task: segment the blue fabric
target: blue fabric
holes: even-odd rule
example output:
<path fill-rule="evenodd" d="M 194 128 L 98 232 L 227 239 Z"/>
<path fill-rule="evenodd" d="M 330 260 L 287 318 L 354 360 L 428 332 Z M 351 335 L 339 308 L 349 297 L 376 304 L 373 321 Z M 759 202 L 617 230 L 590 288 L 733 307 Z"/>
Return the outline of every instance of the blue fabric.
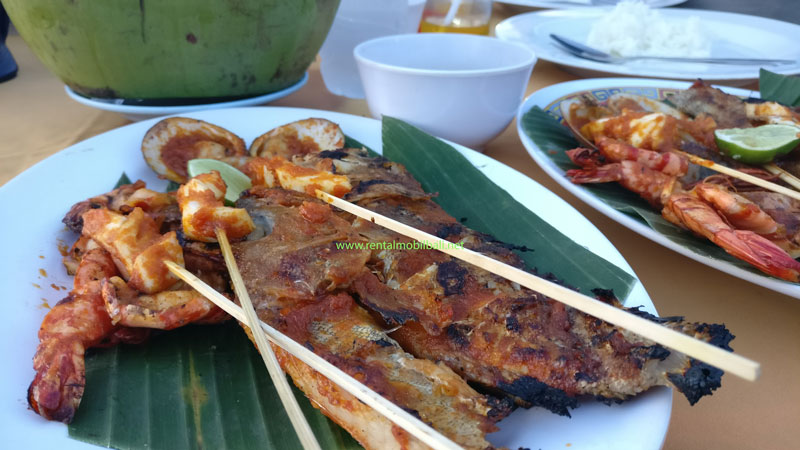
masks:
<path fill-rule="evenodd" d="M 18 68 L 16 62 L 5 44 L 5 41 L 9 30 L 10 20 L 2 4 L 0 4 L 0 82 L 15 78 Z"/>

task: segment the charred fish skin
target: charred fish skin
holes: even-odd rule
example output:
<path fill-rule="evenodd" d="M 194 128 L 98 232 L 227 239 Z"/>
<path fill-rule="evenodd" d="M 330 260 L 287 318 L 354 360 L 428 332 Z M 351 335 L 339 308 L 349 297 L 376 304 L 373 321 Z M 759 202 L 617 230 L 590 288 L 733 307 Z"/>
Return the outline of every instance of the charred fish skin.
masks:
<path fill-rule="evenodd" d="M 710 393 L 720 382 L 721 372 L 688 369 L 698 366 L 687 358 L 552 301 L 466 264 L 462 277 L 437 277 L 440 266 L 451 260 L 419 252 L 374 252 L 369 261 L 373 283 L 354 283 L 350 289 L 362 303 L 389 323 L 404 325 L 391 335 L 408 351 L 416 356 L 441 361 L 472 382 L 493 389 L 504 389 L 520 405 L 541 405 L 562 415 L 579 395 L 609 399 L 625 399 L 658 385 L 675 384 L 691 402 Z M 462 226 L 431 200 L 406 198 L 399 194 L 360 201 L 361 206 L 430 233 L 444 230 L 449 239 L 459 240 L 468 232 L 474 247 L 484 246 L 489 256 L 520 265 L 522 261 L 505 247 Z M 399 236 L 358 219 L 352 225 L 367 240 L 403 240 Z M 702 324 L 696 337 L 708 340 L 715 339 Z M 446 295 L 445 290 L 460 286 L 472 286 L 469 290 Z M 622 306 L 606 291 L 596 291 L 618 307 Z M 550 390 L 537 389 L 534 380 L 549 386 Z M 673 328 L 692 327 L 681 322 L 671 322 Z M 353 173 L 361 169 L 354 164 L 348 170 Z"/>
<path fill-rule="evenodd" d="M 299 198 L 274 190 L 260 192 L 238 202 L 254 217 L 264 217 L 269 223 L 269 231 L 261 238 L 234 244 L 234 253 L 259 317 L 282 331 L 390 400 L 403 407 L 465 447 L 479 449 L 491 447 L 483 435 L 496 429 L 493 423 L 509 413 L 511 404 L 493 401 L 473 390 L 468 384 L 445 365 L 415 358 L 406 352 L 380 328 L 371 316 L 342 291 L 365 269 L 369 250 L 336 250 L 336 243 L 364 239 L 351 230 L 349 223 L 337 216 L 327 205 L 308 200 L 298 203 Z M 309 374 L 302 364 L 292 363 L 290 358 L 281 358 L 285 368 L 296 380 L 296 384 L 329 416 L 340 423 L 368 448 L 403 448 L 415 441 L 388 421 L 363 408 L 360 402 L 317 376 L 310 380 L 298 378 Z M 329 213 L 321 214 L 317 208 L 325 208 Z"/>
<path fill-rule="evenodd" d="M 667 101 L 683 112 L 693 117 L 704 114 L 713 118 L 719 128 L 742 128 L 751 126 L 746 114 L 745 103 L 739 98 L 712 87 L 701 80 L 697 80 L 689 89 L 681 90 L 668 96 Z"/>
<path fill-rule="evenodd" d="M 702 397 L 713 394 L 714 390 L 721 387 L 721 381 L 724 371 L 700 361 L 689 358 L 684 355 L 670 350 L 658 344 L 653 344 L 650 348 L 648 358 L 664 361 L 672 355 L 679 357 L 686 361 L 681 366 L 666 373 L 666 377 L 675 388 L 685 396 L 691 405 L 696 404 Z M 640 310 L 640 307 L 624 308 L 629 312 L 702 340 L 722 349 L 733 352 L 730 342 L 736 337 L 722 324 L 687 323 L 682 316 L 659 317 Z M 615 306 L 620 305 L 611 291 L 596 288 L 593 292 L 599 299 L 609 302 Z"/>
<path fill-rule="evenodd" d="M 527 298 L 500 299 L 485 306 L 467 319 L 447 326 L 441 335 L 431 335 L 417 323 L 408 323 L 391 334 L 404 348 L 419 357 L 440 360 L 471 381 L 494 391 L 499 390 L 510 396 L 521 406 L 540 406 L 560 415 L 569 415 L 569 409 L 577 406 L 577 398 L 585 396 L 596 397 L 604 401 L 621 401 L 657 385 L 674 385 L 692 404 L 720 386 L 722 372 L 653 343 L 621 331 L 602 321 L 589 317 L 537 294 Z M 678 318 L 658 319 L 648 315 L 651 319 L 729 350 L 730 333 L 722 325 L 688 324 Z M 634 309 L 634 313 L 647 314 Z"/>
<path fill-rule="evenodd" d="M 680 355 L 670 355 L 669 350 L 617 330 L 613 327 L 570 309 L 556 316 L 567 316 L 569 324 L 564 325 L 581 352 L 570 354 L 555 346 L 548 351 L 561 356 L 541 361 L 533 367 L 518 363 L 523 353 L 531 360 L 542 355 L 551 343 L 549 336 L 557 336 L 559 330 L 543 333 L 545 326 L 541 319 L 562 307 L 553 301 L 518 287 L 466 264 L 458 277 L 438 276 L 441 267 L 447 267 L 447 258 L 439 260 L 413 274 L 396 275 L 414 264 L 407 261 L 414 256 L 408 252 L 388 256 L 385 251 L 379 266 L 383 270 L 382 281 L 389 289 L 383 289 L 394 298 L 395 312 L 414 304 L 419 294 L 403 297 L 404 282 L 426 272 L 433 272 L 425 292 L 437 293 L 436 280 L 440 294 L 425 303 L 436 307 L 415 309 L 414 319 L 420 326 L 407 324 L 393 334 L 404 347 L 416 356 L 441 359 L 471 381 L 506 392 L 520 404 L 542 406 L 562 415 L 575 404 L 574 397 L 585 395 L 617 400 L 628 398 L 655 385 L 674 385 L 693 403 L 719 386 L 722 371 L 691 369 L 699 364 Z M 441 223 L 441 213 L 430 208 L 396 207 L 399 203 L 426 202 L 392 198 L 365 202 L 366 207 L 413 226 L 436 228 L 431 224 Z M 658 319 L 671 327 L 725 347 L 732 337 L 723 326 L 686 324 L 677 318 Z M 375 308 L 388 305 L 379 299 L 381 289 L 364 289 L 362 284 L 354 284 L 354 289 L 363 303 L 387 319 L 387 308 Z M 448 306 L 451 311 L 474 311 L 469 317 L 447 316 L 452 322 L 442 319 L 445 314 L 425 318 L 442 305 Z M 530 373 L 540 364 L 562 367 L 558 375 L 540 372 L 537 376 Z M 486 289 L 474 289 L 467 295 L 457 290 L 446 294 L 455 287 L 473 284 L 478 279 Z M 617 307 L 622 307 L 610 291 L 596 290 L 594 294 Z M 506 332 L 515 333 L 516 347 L 496 344 Z M 353 226 L 363 234 L 374 238 L 364 230 L 372 225 L 356 221 Z M 532 313 L 531 303 L 543 303 L 542 313 Z M 563 361 L 584 361 L 585 367 L 571 367 Z M 470 346 L 477 342 L 485 342 L 471 353 Z M 505 355 L 502 359 L 491 360 L 490 354 Z M 443 332 L 427 324 L 426 320 L 434 322 Z M 598 373 L 597 367 L 607 367 L 607 373 Z M 432 220 L 426 220 L 429 211 L 434 211 Z M 538 382 L 548 386 L 548 390 L 540 389 Z M 538 333 L 527 332 L 532 326 Z M 388 283 L 395 278 L 399 283 Z"/>
<path fill-rule="evenodd" d="M 345 148 L 340 150 L 311 153 L 293 158 L 292 163 L 306 167 L 310 167 L 340 175 L 345 175 L 353 185 L 353 189 L 344 197 L 347 201 L 356 202 L 377 198 L 383 198 L 391 196 L 399 196 L 417 199 L 426 199 L 432 196 L 425 192 L 417 180 L 410 176 L 403 166 L 380 156 L 370 156 L 367 151 L 363 149 Z"/>

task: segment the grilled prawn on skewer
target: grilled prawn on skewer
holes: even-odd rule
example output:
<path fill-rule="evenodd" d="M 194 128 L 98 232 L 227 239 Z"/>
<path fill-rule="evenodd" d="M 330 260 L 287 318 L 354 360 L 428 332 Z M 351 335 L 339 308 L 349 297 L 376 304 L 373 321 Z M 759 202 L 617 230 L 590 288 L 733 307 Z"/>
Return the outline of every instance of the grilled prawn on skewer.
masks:
<path fill-rule="evenodd" d="M 109 253 L 104 250 L 97 248 L 87 252 L 83 257 L 76 272 L 73 291 L 64 299 L 52 308 L 44 318 L 39 331 L 39 343 L 34 359 L 34 368 L 36 375 L 28 390 L 28 401 L 33 410 L 46 419 L 69 423 L 78 407 L 85 387 L 84 353 L 88 348 L 111 345 L 121 340 L 132 342 L 141 341 L 147 337 L 147 329 L 115 334 L 118 329 L 112 322 L 106 311 L 101 291 L 103 281 L 119 273 Z"/>
<path fill-rule="evenodd" d="M 580 148 L 568 151 L 566 155 L 586 168 L 569 170 L 565 174 L 572 182 L 580 184 L 591 183 L 617 182 L 627 189 L 638 194 L 656 208 L 661 209 L 663 216 L 670 222 L 712 241 L 733 256 L 751 264 L 763 272 L 785 280 L 797 282 L 800 278 L 800 264 L 791 257 L 787 250 L 795 251 L 797 247 L 781 230 L 785 230 L 770 216 L 751 201 L 717 184 L 699 183 L 686 192 L 675 175 L 650 168 L 659 166 L 650 162 L 659 159 L 640 156 L 649 154 L 647 150 L 629 151 L 623 156 L 634 159 L 597 166 L 591 163 L 594 159 L 585 157 L 587 149 Z M 598 149 L 606 149 L 624 145 L 600 139 Z M 600 150 L 609 161 L 615 158 Z M 663 163 L 662 168 L 674 167 Z"/>
<path fill-rule="evenodd" d="M 796 282 L 800 281 L 800 264 L 776 244 L 752 231 L 735 229 L 729 225 L 717 211 L 694 195 L 688 194 L 675 194 L 669 198 L 662 213 L 665 218 L 675 224 L 707 238 L 735 257 L 751 264 L 763 272 L 786 280 Z"/>
<path fill-rule="evenodd" d="M 32 409 L 47 419 L 70 422 L 81 400 L 85 382 L 84 354 L 88 348 L 114 345 L 120 342 L 139 343 L 147 337 L 150 329 L 169 329 L 189 323 L 213 323 L 228 319 L 227 315 L 193 290 L 184 288 L 164 266 L 165 259 L 184 265 L 183 250 L 174 231 L 160 232 L 176 224 L 174 214 L 178 210 L 173 196 L 147 190 L 142 182 L 137 182 L 79 203 L 72 207 L 64 220 L 70 228 L 82 234 L 65 259 L 65 266 L 75 274 L 74 287 L 69 296 L 53 307 L 44 318 L 39 333 L 40 344 L 34 357 L 35 377 L 29 388 L 28 399 Z M 216 285 L 220 285 L 211 271 L 194 268 L 196 258 L 190 258 L 189 269 Z"/>

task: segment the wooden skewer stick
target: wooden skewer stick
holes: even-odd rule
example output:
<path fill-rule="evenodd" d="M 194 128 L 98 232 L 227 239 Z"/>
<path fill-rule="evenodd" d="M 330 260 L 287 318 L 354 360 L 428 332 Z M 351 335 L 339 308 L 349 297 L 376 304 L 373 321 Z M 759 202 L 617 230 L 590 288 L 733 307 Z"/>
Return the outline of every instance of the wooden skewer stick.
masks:
<path fill-rule="evenodd" d="M 343 210 L 437 249 L 447 254 L 538 292 L 564 304 L 590 315 L 626 329 L 648 339 L 750 381 L 755 381 L 760 373 L 760 364 L 756 362 L 658 324 L 536 276 L 524 271 L 463 247 L 455 247 L 452 243 L 318 190 L 317 197 Z"/>
<path fill-rule="evenodd" d="M 769 163 L 762 166 L 765 169 L 771 173 L 779 176 L 779 178 L 788 184 L 792 185 L 796 189 L 800 189 L 800 179 L 773 163 Z"/>
<path fill-rule="evenodd" d="M 231 249 L 225 230 L 221 228 L 216 228 L 216 235 L 237 296 L 243 308 L 245 320 L 243 321 L 250 329 L 263 360 L 295 431 L 302 445 L 305 450 L 322 450 L 296 399 L 274 353 L 261 328 L 249 295 L 246 289 Z"/>
<path fill-rule="evenodd" d="M 383 397 L 327 361 L 292 339 L 262 321 L 259 321 L 261 328 L 268 339 L 324 376 L 384 416 L 391 421 L 434 449 L 453 450 L 462 450 L 460 446 L 431 427 Z M 165 261 L 165 265 L 173 273 L 237 320 L 244 323 L 246 319 L 244 311 L 238 306 L 181 266 L 169 261 Z"/>
<path fill-rule="evenodd" d="M 800 192 L 776 184 L 731 168 L 721 165 L 709 160 L 678 150 L 673 150 L 674 152 L 687 158 L 692 163 L 703 166 L 715 171 L 750 183 L 764 188 L 771 191 L 783 194 L 795 199 L 800 200 Z"/>

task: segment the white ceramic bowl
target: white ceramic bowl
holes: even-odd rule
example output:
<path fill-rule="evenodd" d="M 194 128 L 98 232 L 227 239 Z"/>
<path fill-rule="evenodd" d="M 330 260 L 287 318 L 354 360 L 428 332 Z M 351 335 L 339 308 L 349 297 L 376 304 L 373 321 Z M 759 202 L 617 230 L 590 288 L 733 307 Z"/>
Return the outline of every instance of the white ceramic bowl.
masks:
<path fill-rule="evenodd" d="M 375 119 L 385 115 L 402 119 L 434 135 L 474 148 L 479 148 L 502 132 L 514 117 L 523 97 L 536 58 L 531 50 L 519 44 L 483 36 L 445 33 L 420 33 L 377 38 L 360 44 L 354 51 L 369 108 Z"/>

